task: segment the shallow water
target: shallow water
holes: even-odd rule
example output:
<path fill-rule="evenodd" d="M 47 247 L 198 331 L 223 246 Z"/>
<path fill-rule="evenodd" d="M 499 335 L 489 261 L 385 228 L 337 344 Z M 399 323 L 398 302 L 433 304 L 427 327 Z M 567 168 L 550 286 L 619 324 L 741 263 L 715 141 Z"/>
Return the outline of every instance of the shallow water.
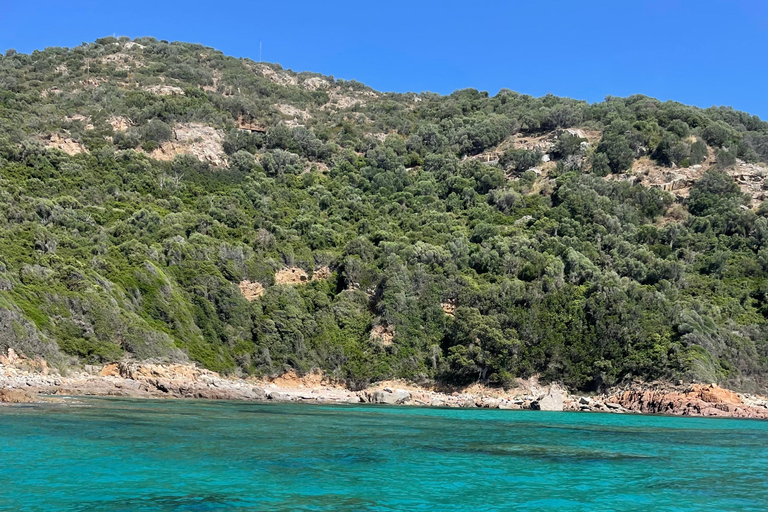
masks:
<path fill-rule="evenodd" d="M 768 422 L 674 417 L 519 411 L 177 401 L 77 399 L 83 404 L 0 407 L 0 511 L 289 511 L 490 510 L 531 511 L 768 511 Z"/>

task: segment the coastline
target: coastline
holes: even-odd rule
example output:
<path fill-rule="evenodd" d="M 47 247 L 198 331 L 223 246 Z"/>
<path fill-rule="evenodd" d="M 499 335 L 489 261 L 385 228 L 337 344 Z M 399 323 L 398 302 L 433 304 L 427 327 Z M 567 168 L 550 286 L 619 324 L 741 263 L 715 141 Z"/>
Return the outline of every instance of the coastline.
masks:
<path fill-rule="evenodd" d="M 72 372 L 64 376 L 50 370 L 44 362 L 2 357 L 0 361 L 0 404 L 51 401 L 45 396 L 118 396 L 135 398 L 196 399 L 352 404 L 366 403 L 390 405 L 559 411 L 668 414 L 690 416 L 768 419 L 768 398 L 759 396 L 736 393 L 713 384 L 692 384 L 675 386 L 665 383 L 651 383 L 613 390 L 607 394 L 592 396 L 572 394 L 556 384 L 540 385 L 536 379 L 518 380 L 518 387 L 511 389 L 490 388 L 477 384 L 462 388 L 426 387 L 402 381 L 379 382 L 361 390 L 351 390 L 316 373 L 301 377 L 292 372 L 270 379 L 221 377 L 218 373 L 185 364 L 116 363 L 99 366 L 87 366 L 86 371 Z"/>

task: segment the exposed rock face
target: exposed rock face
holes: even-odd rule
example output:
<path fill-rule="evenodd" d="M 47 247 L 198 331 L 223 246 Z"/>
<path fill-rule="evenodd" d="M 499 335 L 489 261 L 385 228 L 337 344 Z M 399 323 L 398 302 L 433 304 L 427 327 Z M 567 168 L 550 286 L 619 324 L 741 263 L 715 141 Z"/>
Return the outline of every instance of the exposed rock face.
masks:
<path fill-rule="evenodd" d="M 394 328 L 391 326 L 377 325 L 372 328 L 370 335 L 370 340 L 378 342 L 385 346 L 392 345 L 394 337 Z"/>
<path fill-rule="evenodd" d="M 244 280 L 239 283 L 239 288 L 242 294 L 248 301 L 252 301 L 263 295 L 265 290 L 261 283 Z"/>
<path fill-rule="evenodd" d="M 147 91 L 158 95 L 184 95 L 184 91 L 179 87 L 168 85 L 154 85 L 146 88 Z"/>
<path fill-rule="evenodd" d="M 628 410 L 646 413 L 658 413 L 680 415 L 724 416 L 768 419 L 768 408 L 745 405 L 739 396 L 732 392 L 719 387 L 713 384 L 709 385 L 694 384 L 681 391 L 649 390 L 630 390 L 609 398 L 605 404 L 614 403 Z"/>
<path fill-rule="evenodd" d="M 75 155 L 80 153 L 87 152 L 87 149 L 80 143 L 68 137 L 63 137 L 57 134 L 51 134 L 45 141 L 44 143 L 46 147 L 59 149 L 70 155 Z"/>
<path fill-rule="evenodd" d="M 240 379 L 224 379 L 217 373 L 190 365 L 178 364 L 158 365 L 120 362 L 109 364 L 103 367 L 99 374 L 103 379 L 88 379 L 71 382 L 70 386 L 83 388 L 90 394 L 96 394 L 142 396 L 160 396 L 238 400 L 263 400 L 267 398 L 263 389 L 257 388 Z"/>
<path fill-rule="evenodd" d="M 207 162 L 214 166 L 221 166 L 227 164 L 226 155 L 223 148 L 224 137 L 221 131 L 209 126 L 198 123 L 178 124 L 174 129 L 174 140 L 164 142 L 156 149 L 152 151 L 151 156 L 159 160 L 171 160 L 179 154 L 190 154 L 199 160 Z"/>
<path fill-rule="evenodd" d="M 132 123 L 127 118 L 118 116 L 111 116 L 108 121 L 112 127 L 114 131 L 126 131 L 130 127 Z"/>
<path fill-rule="evenodd" d="M 276 107 L 280 112 L 286 116 L 293 118 L 296 121 L 300 123 L 305 121 L 311 118 L 311 115 L 306 111 L 292 105 L 286 104 L 277 104 Z"/>
<path fill-rule="evenodd" d="M 275 274 L 275 284 L 297 284 L 307 282 L 309 279 L 308 275 L 303 269 L 296 267 L 287 267 L 282 269 Z"/>
<path fill-rule="evenodd" d="M 260 63 L 251 65 L 255 70 L 260 72 L 266 78 L 279 85 L 296 85 L 298 81 L 297 77 L 283 70 L 276 70 L 267 65 L 262 63 Z"/>
<path fill-rule="evenodd" d="M 315 270 L 312 277 L 312 281 L 321 280 L 327 279 L 331 277 L 332 272 L 328 266 L 321 266 Z"/>
<path fill-rule="evenodd" d="M 319 77 L 312 77 L 305 80 L 301 85 L 306 89 L 311 91 L 315 91 L 319 89 L 327 89 L 331 87 L 331 85 L 326 79 Z"/>
<path fill-rule="evenodd" d="M 116 70 L 121 71 L 129 71 L 132 67 L 137 68 L 143 67 L 146 65 L 142 61 L 137 59 L 135 55 L 119 52 L 114 54 L 104 55 L 98 59 L 103 65 L 114 65 Z"/>
<path fill-rule="evenodd" d="M 682 198 L 688 197 L 691 187 L 703 176 L 707 169 L 714 167 L 716 163 L 714 152 L 710 150 L 710 154 L 702 164 L 698 164 L 687 167 L 669 167 L 663 166 L 646 156 L 635 160 L 630 174 L 610 175 L 605 179 L 614 180 L 626 180 L 632 183 L 641 182 L 648 187 L 661 189 Z M 755 207 L 766 198 L 766 192 L 764 186 L 768 171 L 768 166 L 763 163 L 748 163 L 738 159 L 735 164 L 723 171 L 733 177 L 743 192 L 752 198 L 752 206 Z"/>
<path fill-rule="evenodd" d="M 456 304 L 455 301 L 449 301 L 447 302 L 441 303 L 441 306 L 445 314 L 449 316 L 454 316 L 456 308 Z"/>
<path fill-rule="evenodd" d="M 250 132 L 263 133 L 267 131 L 265 127 L 252 119 L 247 119 L 243 116 L 239 116 L 237 121 L 238 125 L 238 129 L 241 130 Z"/>

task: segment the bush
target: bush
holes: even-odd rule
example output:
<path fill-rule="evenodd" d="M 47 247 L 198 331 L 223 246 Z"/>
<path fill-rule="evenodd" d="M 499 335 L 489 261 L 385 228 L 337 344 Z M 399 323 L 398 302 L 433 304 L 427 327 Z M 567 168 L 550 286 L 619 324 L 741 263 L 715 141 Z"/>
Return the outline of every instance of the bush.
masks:
<path fill-rule="evenodd" d="M 499 164 L 505 169 L 510 169 L 515 172 L 520 173 L 541 164 L 542 153 L 539 149 L 532 151 L 524 149 L 512 149 L 504 152 L 499 159 Z"/>
<path fill-rule="evenodd" d="M 708 155 L 708 149 L 705 143 L 701 139 L 697 138 L 695 142 L 691 145 L 690 152 L 690 162 L 693 164 L 700 164 L 705 161 Z"/>
<path fill-rule="evenodd" d="M 631 168 L 633 162 L 635 157 L 635 153 L 624 135 L 609 134 L 604 136 L 597 148 L 597 152 L 604 154 L 607 159 L 608 166 L 613 173 L 620 173 Z"/>

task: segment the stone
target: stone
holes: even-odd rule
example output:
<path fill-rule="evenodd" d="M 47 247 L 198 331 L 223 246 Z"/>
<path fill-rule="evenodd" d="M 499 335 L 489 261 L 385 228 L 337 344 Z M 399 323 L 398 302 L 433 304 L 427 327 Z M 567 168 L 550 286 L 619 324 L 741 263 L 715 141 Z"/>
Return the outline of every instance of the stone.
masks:
<path fill-rule="evenodd" d="M 373 402 L 376 403 L 393 405 L 398 404 L 402 404 L 412 396 L 408 391 L 400 390 L 389 391 L 385 390 L 378 390 L 373 392 Z"/>
<path fill-rule="evenodd" d="M 89 374 L 90 375 L 99 375 L 102 369 L 102 367 L 97 365 L 91 365 L 85 364 L 84 367 L 85 372 Z"/>
<path fill-rule="evenodd" d="M 26 391 L 13 389 L 0 389 L 0 402 L 9 403 L 27 403 L 40 401 L 30 393 Z"/>
<path fill-rule="evenodd" d="M 275 391 L 271 391 L 266 395 L 269 400 L 280 401 L 292 401 L 293 398 L 291 394 Z"/>
<path fill-rule="evenodd" d="M 558 388 L 552 388 L 548 393 L 537 400 L 531 403 L 531 409 L 545 411 L 563 411 L 564 408 L 563 403 L 563 394 Z"/>
<path fill-rule="evenodd" d="M 266 391 L 262 388 L 256 387 L 252 387 L 249 393 L 246 397 L 251 400 L 256 400 L 260 401 L 267 400 L 267 396 Z"/>

